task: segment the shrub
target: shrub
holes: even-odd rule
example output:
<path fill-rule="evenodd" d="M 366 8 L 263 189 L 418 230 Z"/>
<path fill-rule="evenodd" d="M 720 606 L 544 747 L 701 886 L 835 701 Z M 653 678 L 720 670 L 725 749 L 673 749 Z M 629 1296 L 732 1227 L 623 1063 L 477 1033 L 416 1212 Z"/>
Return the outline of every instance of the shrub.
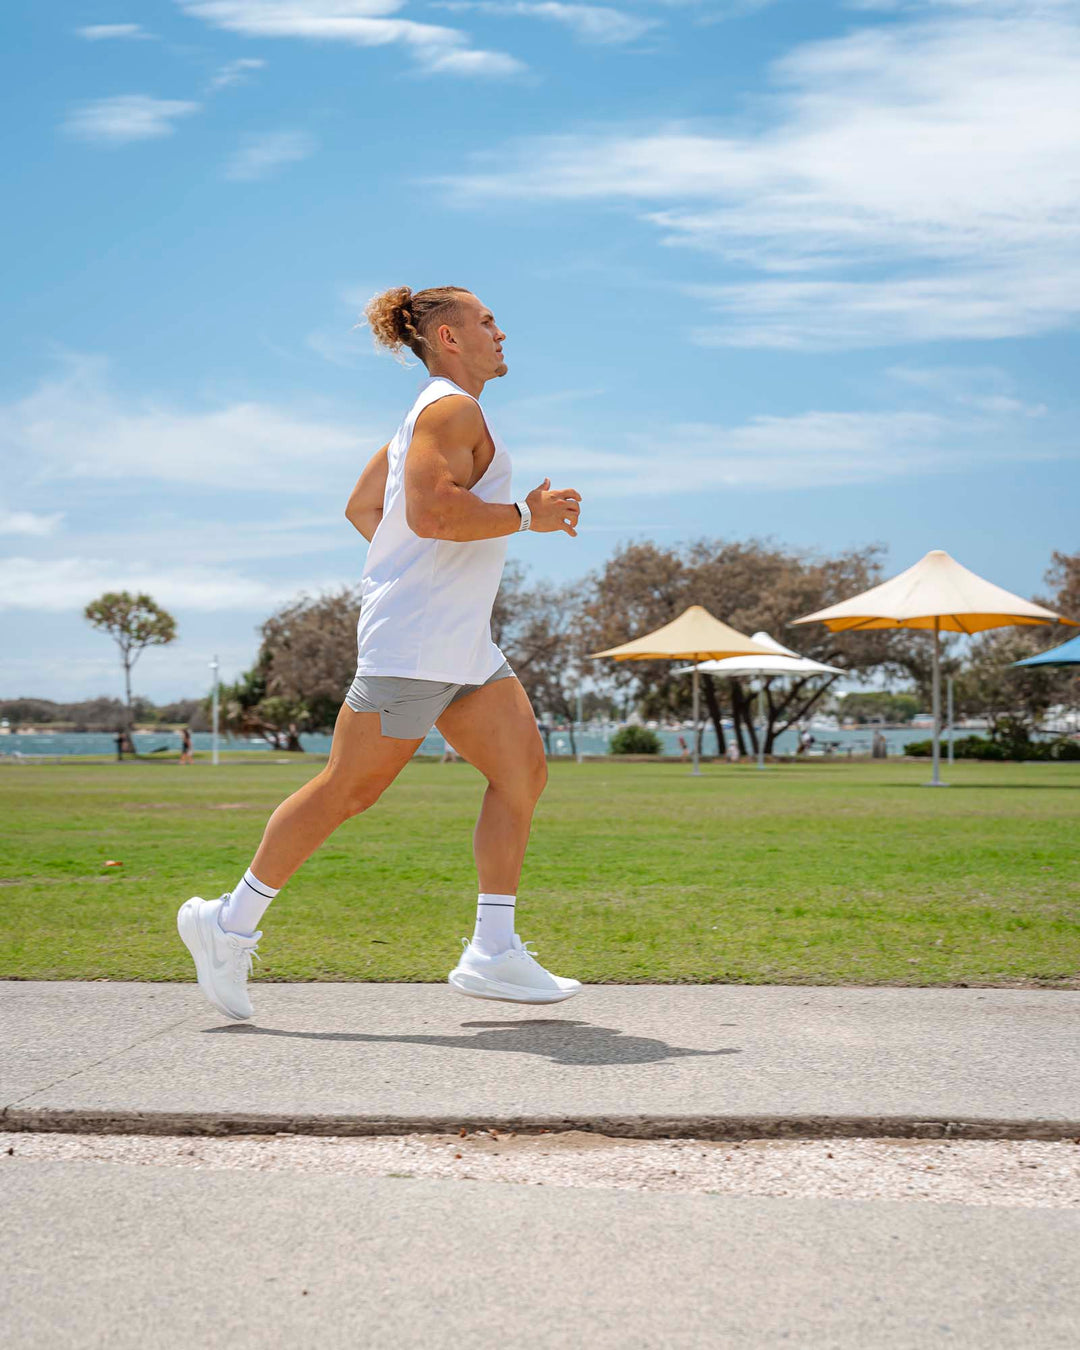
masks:
<path fill-rule="evenodd" d="M 1080 760 L 1080 744 L 1062 736 L 1052 741 L 1032 741 L 1022 737 L 1014 737 L 999 741 L 977 736 L 965 736 L 954 741 L 954 758 L 988 761 L 1049 761 Z M 932 740 L 926 740 L 905 744 L 905 754 L 915 757 L 929 757 L 932 753 Z M 948 742 L 944 737 L 941 744 L 942 757 L 947 756 Z"/>
<path fill-rule="evenodd" d="M 656 732 L 644 727 L 631 725 L 619 729 L 612 737 L 609 744 L 609 750 L 612 755 L 626 754 L 659 754 L 662 749 L 662 743 Z"/>

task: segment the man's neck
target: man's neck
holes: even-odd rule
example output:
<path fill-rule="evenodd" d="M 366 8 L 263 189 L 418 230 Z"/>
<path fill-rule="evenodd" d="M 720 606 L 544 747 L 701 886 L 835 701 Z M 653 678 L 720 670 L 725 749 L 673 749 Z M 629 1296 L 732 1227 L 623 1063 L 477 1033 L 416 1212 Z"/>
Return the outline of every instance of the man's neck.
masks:
<path fill-rule="evenodd" d="M 467 393 L 478 399 L 487 381 L 472 378 L 459 369 L 452 369 L 437 365 L 429 368 L 429 374 L 431 378 L 441 377 L 449 380 Z"/>

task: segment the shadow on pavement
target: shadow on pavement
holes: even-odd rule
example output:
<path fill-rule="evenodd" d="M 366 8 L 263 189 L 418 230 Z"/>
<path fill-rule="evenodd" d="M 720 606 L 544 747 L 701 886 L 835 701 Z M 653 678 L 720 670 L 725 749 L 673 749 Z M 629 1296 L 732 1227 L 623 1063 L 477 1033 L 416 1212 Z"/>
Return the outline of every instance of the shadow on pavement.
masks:
<path fill-rule="evenodd" d="M 393 1043 L 473 1050 L 504 1051 L 545 1056 L 554 1064 L 573 1066 L 597 1066 L 653 1063 L 687 1057 L 709 1057 L 742 1053 L 734 1048 L 703 1050 L 676 1047 L 654 1038 L 627 1035 L 618 1030 L 573 1020 L 541 1019 L 525 1022 L 462 1022 L 462 1028 L 477 1028 L 474 1035 L 385 1034 L 342 1032 L 295 1031 L 250 1024 L 208 1027 L 206 1034 L 279 1037 L 361 1044 Z"/>

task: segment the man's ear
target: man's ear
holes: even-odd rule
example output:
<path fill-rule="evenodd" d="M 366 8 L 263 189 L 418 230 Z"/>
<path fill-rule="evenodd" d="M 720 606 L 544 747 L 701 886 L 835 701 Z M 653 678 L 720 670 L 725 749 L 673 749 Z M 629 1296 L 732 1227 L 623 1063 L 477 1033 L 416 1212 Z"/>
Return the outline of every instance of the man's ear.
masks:
<path fill-rule="evenodd" d="M 437 331 L 440 343 L 445 346 L 456 348 L 458 344 L 450 326 L 441 324 Z"/>

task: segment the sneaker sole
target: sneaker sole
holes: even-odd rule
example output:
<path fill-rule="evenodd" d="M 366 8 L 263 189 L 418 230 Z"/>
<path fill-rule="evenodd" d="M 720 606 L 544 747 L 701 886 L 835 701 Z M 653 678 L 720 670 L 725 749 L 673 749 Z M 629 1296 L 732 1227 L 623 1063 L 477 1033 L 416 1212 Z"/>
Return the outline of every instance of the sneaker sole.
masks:
<path fill-rule="evenodd" d="M 448 984 L 457 992 L 467 997 L 485 1000 L 525 1004 L 551 1004 L 567 1000 L 580 992 L 581 986 L 570 990 L 525 990 L 456 970 L 448 975 Z"/>
<path fill-rule="evenodd" d="M 198 985 L 209 1003 L 222 1015 L 232 1020 L 242 1022 L 250 1019 L 229 1010 L 215 996 L 207 976 L 206 961 L 206 952 L 199 929 L 197 917 L 200 899 L 194 898 L 182 904 L 177 916 L 178 933 L 192 957 L 195 964 Z"/>

